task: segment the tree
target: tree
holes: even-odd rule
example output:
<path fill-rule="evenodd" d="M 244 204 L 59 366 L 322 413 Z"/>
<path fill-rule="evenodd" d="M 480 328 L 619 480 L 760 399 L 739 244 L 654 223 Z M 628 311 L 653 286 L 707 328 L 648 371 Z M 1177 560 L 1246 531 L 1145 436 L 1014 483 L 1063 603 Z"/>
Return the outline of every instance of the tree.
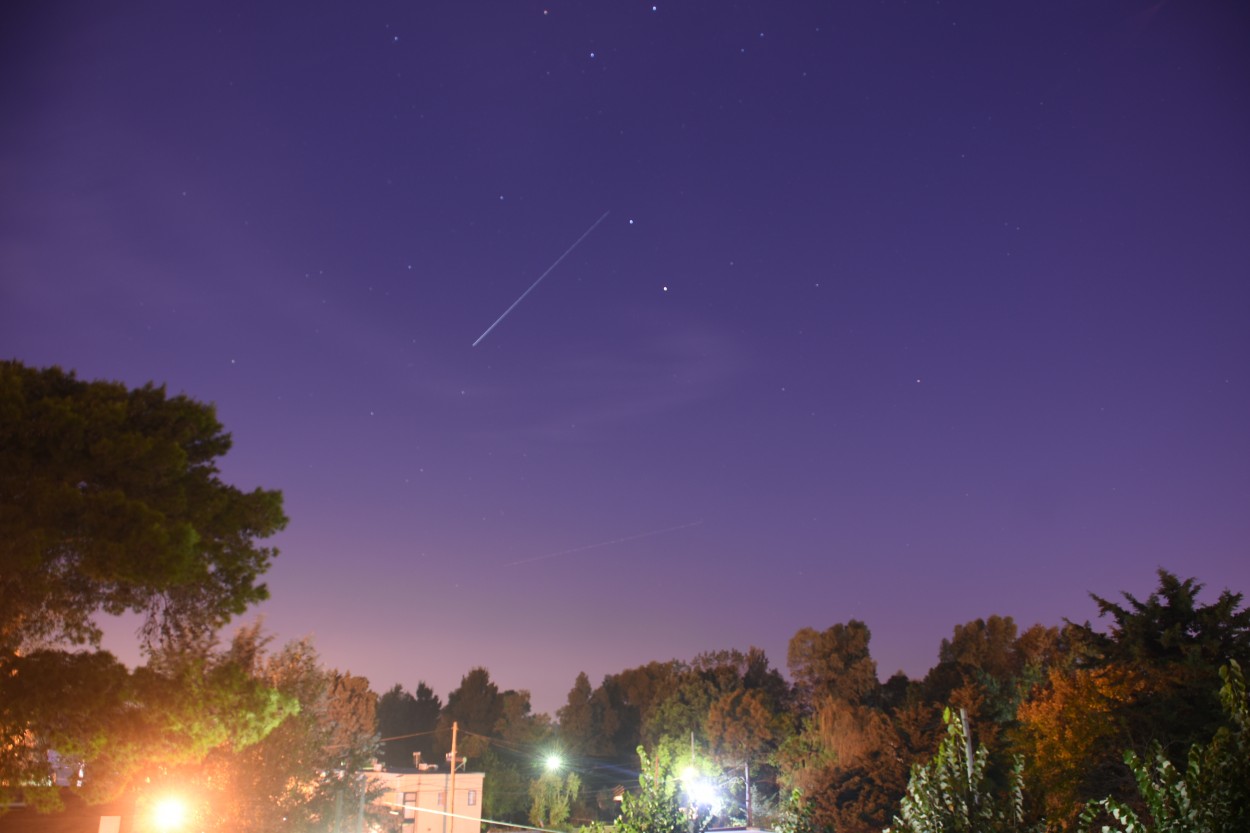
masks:
<path fill-rule="evenodd" d="M 673 770 L 673 758 L 666 748 L 657 749 L 654 758 L 649 758 L 642 746 L 637 750 L 640 761 L 639 792 L 626 792 L 622 798 L 620 815 L 615 824 L 618 833 L 704 833 L 710 821 L 710 808 L 700 805 L 689 808 L 683 806 L 679 781 Z"/>
<path fill-rule="evenodd" d="M 322 668 L 310 641 L 293 642 L 271 657 L 257 650 L 252 672 L 257 679 L 264 680 L 298 704 L 262 741 L 240 749 L 224 746 L 214 749 L 200 765 L 194 763 L 168 773 L 183 789 L 190 788 L 201 796 L 203 812 L 195 819 L 197 830 L 249 833 L 277 830 L 303 831 L 356 829 L 356 820 L 369 809 L 367 783 L 362 773 L 377 752 L 376 723 L 376 697 L 365 678 Z"/>
<path fill-rule="evenodd" d="M 532 797 L 531 784 L 527 774 L 532 771 L 534 751 L 547 747 L 554 730 L 549 716 L 532 714 L 529 691 L 508 690 L 499 695 L 499 717 L 488 740 L 491 744 L 481 756 L 481 768 L 493 786 L 484 795 L 483 812 L 495 820 L 522 822 L 527 816 L 527 796 Z"/>
<path fill-rule="evenodd" d="M 948 732 L 931 762 L 913 767 L 906 794 L 901 802 L 899 813 L 885 833 L 1021 833 L 1044 829 L 1041 824 L 1031 825 L 1025 822 L 1022 767 L 1018 760 L 1012 768 L 1005 793 L 997 794 L 990 788 L 988 779 L 989 755 L 984 745 L 973 752 L 962 721 L 947 710 L 944 716 Z"/>
<path fill-rule="evenodd" d="M 434 754 L 434 733 L 442 706 L 441 701 L 425 682 L 419 682 L 414 695 L 407 692 L 398 684 L 381 696 L 378 703 L 378 733 L 382 739 L 385 765 L 390 768 L 414 767 L 414 755 L 419 753 L 422 761 L 433 762 Z"/>
<path fill-rule="evenodd" d="M 1204 586 L 1193 578 L 1183 579 L 1163 569 L 1158 570 L 1159 586 L 1144 602 L 1126 592 L 1121 594 L 1127 604 L 1123 605 L 1090 593 L 1099 608 L 1099 617 L 1110 616 L 1113 622 L 1108 634 L 1098 633 L 1087 623 L 1075 629 L 1097 652 L 1102 662 L 1120 662 L 1184 664 L 1218 667 L 1229 659 L 1245 662 L 1250 656 L 1250 608 L 1240 608 L 1244 595 L 1224 590 L 1213 604 L 1200 605 L 1197 598 Z"/>
<path fill-rule="evenodd" d="M 764 692 L 759 689 L 740 689 L 722 695 L 710 708 L 706 719 L 705 730 L 713 756 L 722 767 L 742 774 L 745 820 L 748 827 L 754 826 L 755 806 L 752 778 L 758 783 L 761 774 L 757 765 L 768 758 L 777 747 L 786 730 L 787 721 L 771 707 Z"/>
<path fill-rule="evenodd" d="M 1192 744 L 1209 737 L 1224 720 L 1218 697 L 1220 667 L 1230 661 L 1250 664 L 1250 608 L 1242 608 L 1243 595 L 1224 590 L 1213 604 L 1200 604 L 1198 597 L 1204 586 L 1193 578 L 1183 580 L 1165 570 L 1158 570 L 1159 587 L 1144 601 L 1122 592 L 1125 605 L 1091 594 L 1102 615 L 1113 621 L 1106 635 L 1096 631 L 1087 623 L 1069 627 L 1070 639 L 1076 643 L 1088 666 L 1101 667 L 1117 665 L 1139 669 L 1149 678 L 1148 695 L 1133 703 L 1128 716 L 1139 753 L 1144 751 L 1144 738 L 1160 738 L 1170 754 L 1181 757 Z"/>
<path fill-rule="evenodd" d="M 173 773 L 184 784 L 197 786 L 205 809 L 196 820 L 207 830 L 261 831 L 282 829 L 305 830 L 329 815 L 333 803 L 323 794 L 324 774 L 332 770 L 331 756 L 336 750 L 327 749 L 328 735 L 319 720 L 330 677 L 321 667 L 316 650 L 308 639 L 290 642 L 274 655 L 266 655 L 258 627 L 243 630 L 235 639 L 236 646 L 250 641 L 251 671 L 297 705 L 260 743 L 240 750 L 219 749 L 208 755 L 202 763 Z"/>
<path fill-rule="evenodd" d="M 861 622 L 852 619 L 845 625 L 835 625 L 820 633 L 810 628 L 799 630 L 789 643 L 788 661 L 801 709 L 802 724 L 799 733 L 783 745 L 778 757 L 786 787 L 797 791 L 810 823 L 817 828 L 855 833 L 881 830 L 905 786 L 909 759 L 900 754 L 902 745 L 889 714 L 877 706 L 886 698 L 876 676 L 876 665 L 869 652 L 870 630 Z"/>
<path fill-rule="evenodd" d="M 1099 818 L 1109 816 L 1113 823 L 1100 826 L 1104 833 L 1242 833 L 1250 828 L 1250 704 L 1247 700 L 1245 677 L 1235 659 L 1221 669 L 1222 685 L 1220 695 L 1227 719 L 1209 743 L 1191 746 L 1184 771 L 1175 766 L 1158 743 L 1153 745 L 1147 762 L 1130 749 L 1125 754 L 1126 763 L 1134 775 L 1150 823 L 1143 823 L 1136 809 L 1111 797 L 1088 805 L 1080 818 L 1086 829 Z"/>
<path fill-rule="evenodd" d="M 280 492 L 257 489 L 247 494 L 220 481 L 215 461 L 229 450 L 232 441 L 216 418 L 214 408 L 150 384 L 134 390 L 113 382 L 83 382 L 57 368 L 38 370 L 7 360 L 0 370 L 0 664 L 20 649 L 62 642 L 98 644 L 100 632 L 92 617 L 97 611 L 143 613 L 146 640 L 209 633 L 268 594 L 259 578 L 277 552 L 256 544 L 286 525 Z"/>
<path fill-rule="evenodd" d="M 902 744 L 888 715 L 871 707 L 825 696 L 800 734 L 783 749 L 784 779 L 791 788 L 798 790 L 811 823 L 818 829 L 836 830 L 840 833 L 876 833 L 889 821 L 890 813 L 905 789 L 909 759 L 902 756 Z"/>
<path fill-rule="evenodd" d="M 382 744 L 384 765 L 389 769 L 401 768 L 414 766 L 414 756 L 419 738 L 415 737 L 418 731 L 416 727 L 416 701 L 413 695 L 405 691 L 401 685 L 396 684 L 379 698 L 377 713 L 378 722 L 377 729 Z"/>
<path fill-rule="evenodd" d="M 802 628 L 791 638 L 788 648 L 787 662 L 801 705 L 810 710 L 824 695 L 849 702 L 860 702 L 877 690 L 878 684 L 876 664 L 869 652 L 870 631 L 863 622 L 851 620 L 844 625 L 838 624 L 819 632 L 811 628 Z"/>
<path fill-rule="evenodd" d="M 0 807 L 13 798 L 12 785 L 21 785 L 26 799 L 44 809 L 55 809 L 61 804 L 55 789 L 34 786 L 48 781 L 50 753 L 82 765 L 86 774 L 83 786 L 75 790 L 90 802 L 108 800 L 129 787 L 159 781 L 164 774 L 198 765 L 207 756 L 216 751 L 238 752 L 258 742 L 298 707 L 296 701 L 252 674 L 250 654 L 234 646 L 224 653 L 206 645 L 194 650 L 156 652 L 149 663 L 131 673 L 106 652 L 37 651 L 15 658 L 0 679 L 0 744 L 5 758 L 5 778 L 0 781 Z"/>
<path fill-rule="evenodd" d="M 781 805 L 776 821 L 775 829 L 780 833 L 816 833 L 817 829 L 812 817 L 812 807 L 810 802 L 805 801 L 800 790 L 794 788 L 785 798 Z"/>
<path fill-rule="evenodd" d="M 211 654 L 212 633 L 230 618 L 268 595 L 259 579 L 277 552 L 256 543 L 285 527 L 280 492 L 257 489 L 247 494 L 219 480 L 216 462 L 232 444 L 211 407 L 150 384 L 132 390 L 119 383 L 81 381 L 57 368 L 38 370 L 10 361 L 0 362 L 0 676 L 8 690 L 2 706 L 5 740 L 0 746 L 0 784 L 19 784 L 45 775 L 48 748 L 92 761 L 88 790 L 100 794 L 119 788 L 140 761 L 170 760 L 208 751 L 224 725 L 248 721 L 230 709 L 257 706 L 255 725 L 266 726 L 270 712 L 259 703 L 245 704 L 246 697 L 265 695 L 238 673 L 234 660 Z M 69 653 L 66 646 L 100 644 L 96 613 L 118 614 L 128 611 L 140 613 L 150 665 L 130 675 L 109 653 Z"/>
<path fill-rule="evenodd" d="M 450 752 L 452 723 L 458 723 L 461 734 L 457 752 L 458 756 L 472 758 L 479 757 L 484 752 L 502 714 L 503 702 L 496 684 L 491 681 L 489 672 L 485 668 L 475 667 L 462 677 L 460 686 L 449 694 L 446 705 L 439 717 L 437 738 L 440 752 Z"/>
<path fill-rule="evenodd" d="M 559 734 L 563 746 L 569 753 L 582 754 L 596 752 L 600 742 L 596 735 L 596 729 L 592 702 L 593 690 L 585 672 L 578 672 L 573 688 L 568 692 L 566 704 L 557 711 Z"/>
<path fill-rule="evenodd" d="M 594 699 L 600 708 L 597 714 L 602 716 L 603 733 L 609 737 L 609 755 L 623 762 L 632 757 L 633 751 L 643 741 L 645 728 L 652 724 L 654 713 L 678 686 L 685 665 L 675 660 L 664 662 L 655 661 L 605 677 Z"/>
<path fill-rule="evenodd" d="M 569 817 L 572 804 L 576 799 L 580 789 L 580 777 L 572 771 L 562 778 L 558 772 L 548 771 L 531 783 L 529 791 L 531 799 L 531 806 L 529 814 L 530 823 L 536 827 L 548 829 L 562 829 Z"/>
<path fill-rule="evenodd" d="M 509 690 L 501 693 L 485 668 L 472 668 L 462 679 L 461 685 L 448 695 L 447 704 L 440 715 L 437 739 L 442 749 L 449 750 L 453 722 L 458 724 L 459 734 L 457 757 L 462 763 L 466 759 L 475 760 L 474 768 L 482 769 L 492 787 L 483 794 L 483 815 L 500 821 L 521 822 L 526 818 L 529 807 L 529 755 L 518 755 L 518 750 L 533 750 L 545 744 L 554 730 L 549 717 L 531 714 L 530 692 Z"/>
<path fill-rule="evenodd" d="M 1120 752 L 1130 743 L 1131 735 L 1125 719 L 1127 708 L 1147 689 L 1148 681 L 1140 671 L 1118 665 L 1097 669 L 1052 669 L 1045 690 L 1020 708 L 1020 725 L 1016 734 L 1017 748 L 1027 754 L 1029 780 L 1042 791 L 1048 815 L 1054 823 L 1068 825 L 1074 820 L 1082 801 L 1100 794 L 1122 795 L 1130 786 L 1127 773 L 1119 762 Z"/>
<path fill-rule="evenodd" d="M 613 706 L 612 699 L 617 693 L 607 678 L 599 688 L 592 688 L 588 677 L 583 671 L 577 677 L 564 705 L 556 712 L 559 722 L 555 729 L 558 744 L 564 754 L 584 762 L 588 758 L 606 759 L 624 764 L 625 760 L 617 758 L 617 742 L 620 725 L 618 712 Z M 615 766 L 597 766 L 600 761 L 581 767 L 582 789 L 579 797 L 575 798 L 570 814 L 578 819 L 597 820 L 607 811 L 615 814 L 616 806 L 610 799 L 611 789 L 620 782 Z"/>
<path fill-rule="evenodd" d="M 642 738 L 644 745 L 653 748 L 667 739 L 680 739 L 687 742 L 692 735 L 696 735 L 702 743 L 704 723 L 713 700 L 719 693 L 715 674 L 705 675 L 690 669 L 684 669 L 678 676 L 675 685 L 665 698 L 651 709 L 642 727 Z"/>
<path fill-rule="evenodd" d="M 993 615 L 987 620 L 978 619 L 963 625 L 956 625 L 952 639 L 943 639 L 939 651 L 939 662 L 949 662 L 980 670 L 994 678 L 1006 680 L 1018 672 L 1019 664 L 1015 649 L 1017 637 L 1017 628 L 1012 618 Z"/>
<path fill-rule="evenodd" d="M 377 695 L 370 689 L 367 678 L 354 676 L 349 672 L 334 671 L 329 676 L 329 684 L 321 715 L 322 725 L 328 741 L 325 745 L 333 764 L 323 779 L 322 792 L 334 798 L 335 831 L 342 831 L 345 819 L 363 814 L 368 797 L 368 783 L 362 772 L 376 756 L 378 745 L 375 731 Z"/>
<path fill-rule="evenodd" d="M 1044 681 L 1046 670 L 1060 657 L 1060 638 L 1058 629 L 1035 625 L 1018 636 L 1013 617 L 993 615 L 985 619 L 977 619 L 955 627 L 952 638 L 942 640 L 939 653 L 939 663 L 926 674 L 923 685 L 925 697 L 933 704 L 945 704 L 968 709 L 983 744 L 994 746 L 998 729 L 1013 725 L 1020 704 L 1039 682 Z"/>
<path fill-rule="evenodd" d="M 1041 787 L 1052 823 L 1073 826 L 1082 804 L 1107 796 L 1122 803 L 1136 801 L 1137 780 L 1123 762 L 1125 749 L 1146 757 L 1156 741 L 1171 761 L 1179 764 L 1193 745 L 1208 740 L 1225 720 L 1218 697 L 1220 666 L 1234 660 L 1243 664 L 1250 652 L 1250 610 L 1241 607 L 1242 595 L 1224 591 L 1213 604 L 1202 604 L 1198 597 L 1204 585 L 1160 569 L 1158 588 L 1144 600 L 1123 592 L 1123 604 L 1093 595 L 1102 615 L 1112 619 L 1106 634 L 1087 624 L 1068 624 L 1059 638 L 1069 652 L 1065 660 L 1051 666 L 1046 680 L 1019 710 L 1020 727 L 1015 738 L 1027 757 L 1031 782 Z"/>

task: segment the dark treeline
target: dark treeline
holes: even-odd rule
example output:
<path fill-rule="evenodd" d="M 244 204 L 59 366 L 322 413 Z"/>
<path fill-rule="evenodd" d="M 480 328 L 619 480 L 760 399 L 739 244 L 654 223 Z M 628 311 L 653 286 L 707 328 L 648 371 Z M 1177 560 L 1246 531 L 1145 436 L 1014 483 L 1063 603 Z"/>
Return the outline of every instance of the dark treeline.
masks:
<path fill-rule="evenodd" d="M 977 748 L 987 750 L 989 784 L 1005 785 L 1013 760 L 1022 762 L 1027 817 L 1058 829 L 1074 829 L 1083 806 L 1108 796 L 1135 806 L 1140 800 L 1124 752 L 1147 753 L 1154 742 L 1180 767 L 1191 745 L 1208 741 L 1222 722 L 1219 669 L 1231 660 L 1250 661 L 1250 610 L 1242 609 L 1242 596 L 1228 591 L 1204 605 L 1199 582 L 1159 570 L 1157 588 L 1147 599 L 1095 597 L 1102 621 L 1022 628 L 1009 616 L 995 615 L 958 625 L 940 643 L 937 664 L 919 681 L 898 674 L 880 683 L 866 623 L 852 620 L 823 629 L 802 628 L 788 643 L 786 678 L 759 649 L 714 651 L 686 661 L 656 661 L 608 675 L 596 685 L 580 673 L 555 718 L 531 712 L 528 691 L 500 691 L 483 668 L 472 669 L 444 704 L 422 683 L 410 694 L 397 685 L 378 700 L 378 732 L 388 766 L 412 766 L 414 751 L 425 761 L 443 762 L 453 720 L 461 727 L 460 752 L 487 775 L 484 815 L 492 820 L 528 822 L 547 753 L 558 750 L 580 782 L 565 827 L 612 820 L 617 809 L 613 791 L 638 788 L 639 747 L 694 766 L 714 778 L 725 798 L 713 821 L 793 831 L 880 832 L 897 813 L 913 766 L 930 760 L 948 731 L 942 713 L 963 714 Z"/>

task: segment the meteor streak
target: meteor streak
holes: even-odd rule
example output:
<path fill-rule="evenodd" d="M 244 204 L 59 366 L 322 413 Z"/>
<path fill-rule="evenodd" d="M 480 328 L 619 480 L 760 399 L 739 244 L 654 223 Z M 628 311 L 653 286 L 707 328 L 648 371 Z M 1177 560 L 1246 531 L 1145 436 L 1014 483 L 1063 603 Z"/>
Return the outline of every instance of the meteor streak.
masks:
<path fill-rule="evenodd" d="M 507 563 L 503 566 L 516 566 L 598 548 L 645 538 L 698 526 L 702 524 L 702 519 L 690 523 L 618 538 L 593 544 L 573 548 Z"/>
<path fill-rule="evenodd" d="M 603 215 L 597 220 L 549 267 L 539 277 L 506 311 L 502 314 L 474 341 L 472 346 L 476 347 L 540 282 L 607 217 L 610 212 L 605 211 Z"/>

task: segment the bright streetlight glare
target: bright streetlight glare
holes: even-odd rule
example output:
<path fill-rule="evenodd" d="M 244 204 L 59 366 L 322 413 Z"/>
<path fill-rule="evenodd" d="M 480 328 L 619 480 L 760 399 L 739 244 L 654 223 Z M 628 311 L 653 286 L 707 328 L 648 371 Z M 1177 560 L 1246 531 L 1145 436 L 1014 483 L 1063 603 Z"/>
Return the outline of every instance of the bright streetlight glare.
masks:
<path fill-rule="evenodd" d="M 159 830 L 164 831 L 172 830 L 182 826 L 186 818 L 187 813 L 185 804 L 180 798 L 168 797 L 159 801 L 154 808 L 154 819 Z"/>
<path fill-rule="evenodd" d="M 715 807 L 717 804 L 717 796 L 715 787 L 707 780 L 699 779 L 687 784 L 687 790 L 693 804 L 700 806 Z"/>
<path fill-rule="evenodd" d="M 561 757 L 556 754 L 551 754 L 546 757 L 545 762 L 546 769 L 549 771 L 555 771 L 560 769 L 563 763 Z"/>

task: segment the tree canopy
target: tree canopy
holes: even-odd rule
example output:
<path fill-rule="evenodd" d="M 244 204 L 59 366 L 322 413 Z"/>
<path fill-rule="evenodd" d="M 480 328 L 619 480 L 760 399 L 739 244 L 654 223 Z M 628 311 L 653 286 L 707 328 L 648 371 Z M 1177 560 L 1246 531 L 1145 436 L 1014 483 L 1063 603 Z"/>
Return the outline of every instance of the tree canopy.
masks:
<path fill-rule="evenodd" d="M 434 733 L 442 706 L 441 700 L 425 682 L 419 682 L 414 694 L 406 691 L 398 684 L 381 696 L 377 706 L 377 730 L 383 745 L 383 761 L 388 768 L 405 768 L 415 766 L 418 752 L 422 763 L 436 763 Z"/>
<path fill-rule="evenodd" d="M 182 395 L 167 396 L 164 386 L 149 384 L 131 390 L 119 382 L 82 381 L 58 368 L 35 369 L 9 360 L 0 363 L 0 659 L 21 648 L 58 643 L 97 644 L 100 636 L 94 614 L 143 613 L 147 639 L 210 632 L 268 595 L 259 578 L 277 552 L 256 543 L 286 526 L 280 492 L 258 488 L 246 493 L 219 480 L 216 462 L 232 445 L 212 407 Z"/>
<path fill-rule="evenodd" d="M 221 481 L 216 463 L 232 443 L 210 406 L 150 384 L 133 389 L 116 382 L 82 381 L 58 368 L 38 369 L 0 361 L 0 792 L 22 791 L 30 801 L 52 808 L 60 802 L 49 776 L 53 757 L 86 765 L 89 773 L 82 791 L 89 798 L 105 798 L 124 788 L 139 773 L 200 760 L 212 750 L 238 750 L 266 736 L 295 703 L 252 674 L 246 650 L 213 651 L 216 630 L 268 593 L 260 579 L 277 551 L 257 544 L 286 525 L 280 492 L 261 489 L 244 492 Z M 147 664 L 131 672 L 107 652 L 70 649 L 100 644 L 96 614 L 140 613 Z"/>

